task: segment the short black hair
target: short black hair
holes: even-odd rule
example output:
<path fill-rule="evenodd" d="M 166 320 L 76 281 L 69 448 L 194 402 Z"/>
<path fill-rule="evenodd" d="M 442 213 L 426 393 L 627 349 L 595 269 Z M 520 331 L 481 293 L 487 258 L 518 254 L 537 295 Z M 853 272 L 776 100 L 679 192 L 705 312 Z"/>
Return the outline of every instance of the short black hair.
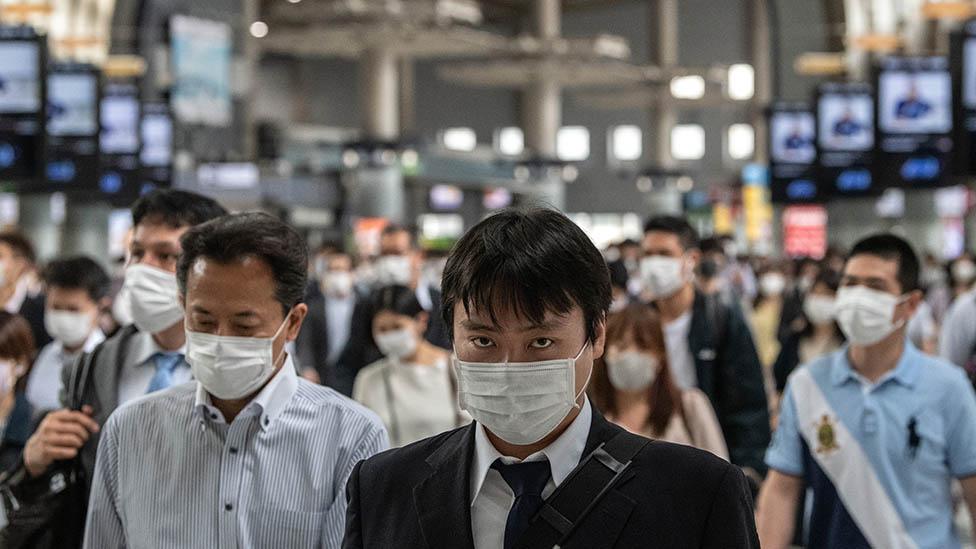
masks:
<path fill-rule="evenodd" d="M 29 263 L 33 264 L 36 260 L 36 254 L 32 243 L 23 233 L 13 230 L 9 230 L 0 233 L 0 244 L 5 244 L 11 248 L 14 254 L 23 257 Z"/>
<path fill-rule="evenodd" d="M 855 245 L 848 256 L 847 260 L 859 255 L 870 255 L 898 263 L 898 279 L 904 293 L 911 292 L 919 289 L 919 279 L 920 265 L 918 257 L 912 247 L 906 240 L 889 233 L 881 233 L 864 238 Z"/>
<path fill-rule="evenodd" d="M 679 239 L 681 245 L 685 250 L 696 249 L 700 248 L 700 239 L 697 231 L 684 218 L 670 215 L 656 216 L 648 219 L 644 226 L 644 234 L 654 231 L 668 233 L 676 235 Z"/>
<path fill-rule="evenodd" d="M 188 273 L 198 258 L 204 257 L 225 264 L 247 257 L 256 257 L 268 264 L 272 270 L 276 286 L 275 295 L 286 313 L 304 300 L 307 284 L 308 249 L 304 241 L 294 229 L 280 220 L 266 213 L 240 213 L 223 216 L 192 228 L 185 233 L 181 240 L 183 251 L 177 267 L 177 276 L 181 292 L 185 295 Z"/>
<path fill-rule="evenodd" d="M 626 290 L 628 289 L 629 275 L 625 265 L 620 261 L 615 261 L 608 264 L 611 286 L 614 287 Z"/>
<path fill-rule="evenodd" d="M 138 225 L 145 221 L 152 223 L 164 224 L 174 228 L 192 227 L 227 214 L 227 210 L 211 198 L 186 191 L 167 189 L 153 191 L 138 199 L 132 207 L 133 224 Z"/>
<path fill-rule="evenodd" d="M 102 266 L 88 256 L 77 256 L 50 261 L 43 272 L 42 277 L 47 286 L 75 290 L 80 289 L 85 291 L 93 302 L 97 302 L 108 296 L 111 288 L 111 279 Z"/>
<path fill-rule="evenodd" d="M 700 240 L 699 245 L 700 251 L 704 254 L 715 253 L 724 254 L 724 247 L 720 238 L 714 236 Z"/>
<path fill-rule="evenodd" d="M 372 294 L 371 299 L 372 311 L 374 315 L 383 311 L 391 312 L 400 315 L 415 317 L 424 310 L 417 297 L 415 291 L 407 287 L 398 285 L 391 285 L 380 288 Z"/>
<path fill-rule="evenodd" d="M 595 341 L 598 326 L 605 318 L 611 302 L 611 289 L 608 268 L 602 255 L 583 231 L 563 214 L 549 209 L 508 209 L 488 217 L 469 230 L 455 245 L 447 261 L 442 280 L 442 316 L 452 339 L 455 306 L 459 304 L 469 313 L 472 307 L 488 313 L 492 322 L 497 324 L 497 309 L 510 309 L 516 314 L 533 322 L 543 322 L 547 311 L 566 315 L 575 305 L 581 308 L 585 319 L 588 340 Z"/>

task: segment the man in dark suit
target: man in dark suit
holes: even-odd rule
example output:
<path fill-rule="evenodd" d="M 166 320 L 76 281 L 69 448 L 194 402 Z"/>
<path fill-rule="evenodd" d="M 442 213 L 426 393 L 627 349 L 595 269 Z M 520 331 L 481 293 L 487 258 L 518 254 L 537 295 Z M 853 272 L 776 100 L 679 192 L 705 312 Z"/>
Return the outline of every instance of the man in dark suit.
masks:
<path fill-rule="evenodd" d="M 332 252 L 326 256 L 324 268 L 317 288 L 306 297 L 309 311 L 296 342 L 296 358 L 305 378 L 335 388 L 336 380 L 335 366 L 339 356 L 349 341 L 353 315 L 359 300 L 355 291 L 352 270 L 352 260 L 347 254 Z"/>
<path fill-rule="evenodd" d="M 459 403 L 476 421 L 469 425 L 369 459 L 359 464 L 349 478 L 345 548 L 519 549 L 558 546 L 571 549 L 654 547 L 759 548 L 748 487 L 741 470 L 714 456 L 696 449 L 643 439 L 608 423 L 584 396 L 595 359 L 602 355 L 605 342 L 605 318 L 612 298 L 607 265 L 587 236 L 565 216 L 552 210 L 505 211 L 483 220 L 458 242 L 444 271 L 442 312 L 454 344 Z M 606 463 L 617 461 L 613 471 L 630 462 L 614 480 L 593 476 Z M 588 458 L 601 444 L 610 457 Z"/>

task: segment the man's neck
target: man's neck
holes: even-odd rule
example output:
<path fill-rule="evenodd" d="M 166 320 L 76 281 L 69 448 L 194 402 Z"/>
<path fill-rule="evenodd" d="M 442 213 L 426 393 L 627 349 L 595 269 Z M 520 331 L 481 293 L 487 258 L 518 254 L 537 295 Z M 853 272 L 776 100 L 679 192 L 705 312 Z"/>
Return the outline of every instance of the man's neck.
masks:
<path fill-rule="evenodd" d="M 852 368 L 872 383 L 877 381 L 883 376 L 896 368 L 903 355 L 905 346 L 905 329 L 901 328 L 878 343 L 870 346 L 850 346 L 848 354 Z"/>
<path fill-rule="evenodd" d="M 0 288 L 0 307 L 6 306 L 6 305 L 12 298 L 16 292 L 21 278 L 18 277 L 2 288 Z"/>
<path fill-rule="evenodd" d="M 585 401 L 585 396 L 581 395 L 577 402 L 578 406 L 573 409 L 554 431 L 538 442 L 528 445 L 517 445 L 511 444 L 503 440 L 492 433 L 487 429 L 484 430 L 490 442 L 503 456 L 512 457 L 523 460 L 536 453 L 545 449 L 562 435 L 576 419 L 581 412 Z"/>
<path fill-rule="evenodd" d="M 152 334 L 153 341 L 163 350 L 171 352 L 180 350 L 186 344 L 186 337 L 183 323 L 180 322 L 160 332 Z"/>
<path fill-rule="evenodd" d="M 694 303 L 695 295 L 694 285 L 690 282 L 685 284 L 683 288 L 671 296 L 656 301 L 657 307 L 665 324 L 675 321 L 691 309 Z"/>

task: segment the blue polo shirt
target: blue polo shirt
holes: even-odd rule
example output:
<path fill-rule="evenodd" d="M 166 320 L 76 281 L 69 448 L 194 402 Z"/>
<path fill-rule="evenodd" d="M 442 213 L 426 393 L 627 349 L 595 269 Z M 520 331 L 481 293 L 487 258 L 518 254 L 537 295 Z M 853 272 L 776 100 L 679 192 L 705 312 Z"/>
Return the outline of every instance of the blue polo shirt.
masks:
<path fill-rule="evenodd" d="M 960 368 L 923 354 L 908 342 L 897 367 L 873 384 L 853 370 L 847 358 L 847 348 L 819 359 L 806 366 L 838 418 L 860 445 L 910 535 L 920 549 L 933 548 L 945 549 L 961 547 L 952 523 L 951 479 L 976 475 L 976 396 L 969 381 Z M 778 427 L 766 456 L 766 463 L 770 468 L 785 474 L 804 478 L 814 494 L 808 547 L 871 548 L 842 502 L 830 480 L 817 464 L 798 429 L 798 421 L 816 420 L 811 418 L 798 418 L 790 383 L 784 393 Z M 913 419 L 918 437 L 913 449 L 910 425 Z"/>

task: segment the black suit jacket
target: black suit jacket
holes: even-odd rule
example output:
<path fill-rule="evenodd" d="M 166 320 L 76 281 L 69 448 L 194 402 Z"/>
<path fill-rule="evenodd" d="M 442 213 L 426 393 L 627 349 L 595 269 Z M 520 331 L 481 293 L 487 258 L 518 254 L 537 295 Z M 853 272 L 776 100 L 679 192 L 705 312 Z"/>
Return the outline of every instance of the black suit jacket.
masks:
<path fill-rule="evenodd" d="M 28 296 L 22 305 L 19 314 L 27 320 L 34 338 L 36 348 L 39 350 L 52 341 L 51 336 L 47 333 L 44 322 L 46 298 L 44 294 L 40 294 L 36 296 Z"/>
<path fill-rule="evenodd" d="M 582 523 L 563 549 L 595 549 L 647 547 L 668 548 L 750 549 L 759 547 L 748 486 L 741 470 L 710 454 L 688 447 L 655 441 L 646 446 L 634 459 L 631 468 Z M 356 465 L 347 485 L 348 508 L 344 549 L 429 548 L 473 549 L 469 476 L 474 448 L 474 423 L 402 448 L 385 452 Z M 594 410 L 584 456 L 620 431 Z"/>
<path fill-rule="evenodd" d="M 326 297 L 320 292 L 309 293 L 305 300 L 309 310 L 296 341 L 296 351 L 298 364 L 302 368 L 313 368 L 318 374 L 322 384 L 339 390 L 336 366 L 328 361 L 330 344 L 326 308 Z M 358 308 L 359 304 L 358 299 L 353 308 Z"/>

